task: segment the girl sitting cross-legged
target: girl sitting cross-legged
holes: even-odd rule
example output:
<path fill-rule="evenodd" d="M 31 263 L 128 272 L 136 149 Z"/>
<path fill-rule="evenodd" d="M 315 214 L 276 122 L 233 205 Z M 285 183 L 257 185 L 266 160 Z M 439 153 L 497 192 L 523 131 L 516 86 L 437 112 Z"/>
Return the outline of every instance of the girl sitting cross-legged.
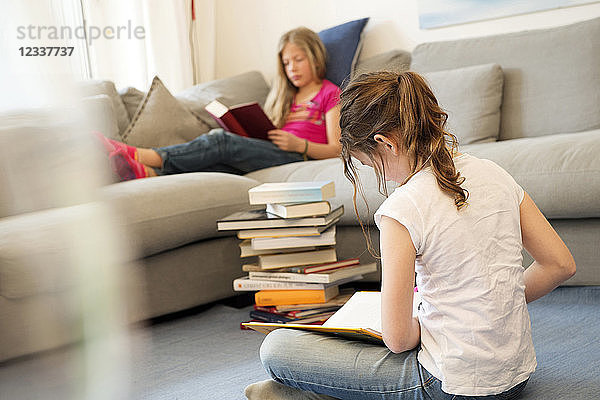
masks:
<path fill-rule="evenodd" d="M 284 34 L 280 39 L 278 55 L 278 74 L 266 102 L 265 108 L 277 129 L 268 132 L 270 141 L 239 136 L 221 129 L 215 129 L 187 143 L 152 149 L 138 148 L 108 139 L 99 135 L 110 155 L 112 168 L 123 180 L 161 175 L 207 171 L 243 174 L 259 169 L 309 159 L 320 159 L 337 157 L 340 153 L 339 104 L 339 88 L 325 78 L 326 50 L 318 35 L 307 28 L 301 27 Z"/>
<path fill-rule="evenodd" d="M 341 95 L 341 142 L 345 176 L 361 191 L 353 158 L 374 169 L 384 193 L 386 179 L 400 184 L 375 212 L 375 221 L 379 229 L 382 266 L 381 310 L 382 334 L 385 346 L 289 329 L 276 329 L 266 337 L 260 349 L 261 362 L 273 379 L 251 385 L 245 391 L 249 399 L 485 399 L 517 399 L 536 367 L 527 303 L 545 295 L 575 273 L 575 264 L 570 252 L 528 195 L 507 172 L 493 162 L 457 152 L 455 138 L 444 130 L 447 118 L 424 79 L 414 72 L 394 73 L 381 72 L 363 75 L 350 82 Z M 413 317 L 413 290 L 416 283 L 422 298 L 417 317 Z M 533 257 L 535 262 L 525 270 L 522 265 L 523 246 Z"/>

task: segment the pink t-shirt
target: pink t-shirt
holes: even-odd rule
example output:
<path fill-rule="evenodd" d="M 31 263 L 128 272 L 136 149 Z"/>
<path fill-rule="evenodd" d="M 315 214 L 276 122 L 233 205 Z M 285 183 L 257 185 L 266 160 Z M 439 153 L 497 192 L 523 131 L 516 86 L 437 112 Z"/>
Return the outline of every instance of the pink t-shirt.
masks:
<path fill-rule="evenodd" d="M 327 136 L 325 114 L 339 102 L 340 90 L 336 85 L 327 80 L 323 80 L 321 89 L 312 99 L 304 103 L 298 104 L 294 102 L 291 107 L 290 111 L 285 124 L 281 129 L 289 132 L 300 138 L 305 139 L 315 143 L 328 143 Z"/>

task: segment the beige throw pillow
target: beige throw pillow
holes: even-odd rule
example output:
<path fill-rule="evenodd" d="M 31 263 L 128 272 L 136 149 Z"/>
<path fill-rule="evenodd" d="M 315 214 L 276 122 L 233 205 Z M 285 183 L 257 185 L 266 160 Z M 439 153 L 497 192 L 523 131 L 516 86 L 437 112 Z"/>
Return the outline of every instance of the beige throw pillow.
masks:
<path fill-rule="evenodd" d="M 82 91 L 82 96 L 87 97 L 94 96 L 103 94 L 108 96 L 111 101 L 115 117 L 117 121 L 119 132 L 122 133 L 127 127 L 130 122 L 130 118 L 120 96 L 117 91 L 114 82 L 106 80 L 89 80 L 81 83 L 80 87 Z"/>
<path fill-rule="evenodd" d="M 499 135 L 500 123 L 500 109 L 502 101 L 503 85 L 503 73 L 501 67 L 496 64 L 485 64 L 449 70 L 425 73 L 423 75 L 430 85 L 441 107 L 448 113 L 447 130 L 456 136 L 460 145 L 475 143 L 496 141 Z"/>
<path fill-rule="evenodd" d="M 154 77 L 150 88 L 136 112 L 130 124 L 122 136 L 125 143 L 138 147 L 150 148 L 155 147 L 160 147 L 187 142 L 210 130 L 210 128 L 173 97 L 158 77 Z"/>

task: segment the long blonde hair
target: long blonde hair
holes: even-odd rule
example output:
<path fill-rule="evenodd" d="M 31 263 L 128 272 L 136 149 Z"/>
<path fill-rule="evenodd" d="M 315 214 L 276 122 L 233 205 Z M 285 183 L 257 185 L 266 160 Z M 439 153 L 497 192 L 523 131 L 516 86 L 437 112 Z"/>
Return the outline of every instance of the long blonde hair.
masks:
<path fill-rule="evenodd" d="M 300 27 L 287 32 L 280 38 L 278 46 L 278 64 L 277 75 L 267 98 L 265 105 L 265 110 L 273 122 L 275 126 L 279 128 L 284 125 L 292 104 L 294 97 L 298 89 L 291 83 L 286 74 L 282 58 L 282 53 L 285 46 L 289 43 L 293 43 L 305 52 L 312 68 L 313 75 L 320 80 L 325 78 L 326 52 L 325 47 L 317 34 L 311 30 L 305 27 Z"/>
<path fill-rule="evenodd" d="M 448 116 L 439 105 L 433 93 L 422 76 L 412 71 L 407 71 L 399 74 L 390 72 L 378 72 L 361 75 L 350 82 L 341 93 L 341 104 L 340 119 L 342 154 L 344 173 L 353 185 L 354 189 L 353 199 L 355 211 L 358 216 L 356 201 L 357 193 L 366 201 L 351 154 L 359 152 L 367 156 L 374 167 L 380 193 L 386 195 L 384 163 L 378 151 L 374 135 L 379 134 L 386 136 L 408 155 L 410 166 L 410 174 L 402 184 L 407 182 L 411 177 L 425 167 L 429 166 L 435 176 L 438 186 L 453 199 L 455 205 L 459 210 L 467 204 L 468 191 L 460 186 L 465 180 L 455 168 L 453 156 L 457 148 L 456 137 L 444 129 Z M 365 231 L 362 221 L 358 217 L 371 252 L 373 254 L 370 238 Z"/>

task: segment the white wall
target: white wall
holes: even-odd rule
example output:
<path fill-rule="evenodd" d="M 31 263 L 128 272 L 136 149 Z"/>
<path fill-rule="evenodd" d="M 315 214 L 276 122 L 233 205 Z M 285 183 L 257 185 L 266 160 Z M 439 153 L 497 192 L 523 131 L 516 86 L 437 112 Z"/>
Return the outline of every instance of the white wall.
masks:
<path fill-rule="evenodd" d="M 600 16 L 600 3 L 571 7 L 429 30 L 419 30 L 417 0 L 304 0 L 300 1 L 284 0 L 216 0 L 216 23 L 215 78 L 223 78 L 251 70 L 260 70 L 269 81 L 275 73 L 276 58 L 275 53 L 279 36 L 287 30 L 303 25 L 317 31 L 355 19 L 367 17 L 371 18 L 365 29 L 364 43 L 361 58 L 367 57 L 396 48 L 410 51 L 421 42 L 445 40 L 556 26 Z"/>

